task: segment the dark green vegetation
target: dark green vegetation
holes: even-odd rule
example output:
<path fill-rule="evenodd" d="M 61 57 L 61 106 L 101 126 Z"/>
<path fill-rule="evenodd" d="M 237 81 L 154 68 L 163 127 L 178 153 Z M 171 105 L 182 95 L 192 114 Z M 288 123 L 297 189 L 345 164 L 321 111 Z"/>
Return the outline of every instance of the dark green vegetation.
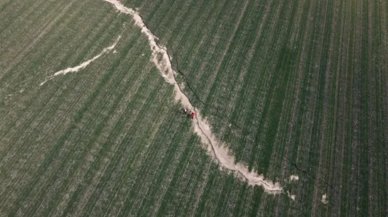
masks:
<path fill-rule="evenodd" d="M 192 131 L 190 122 L 179 113 L 179 106 L 173 103 L 172 87 L 163 80 L 151 62 L 148 42 L 127 16 L 118 14 L 110 4 L 98 0 L 76 1 L 0 1 L 0 216 L 277 216 L 386 216 L 388 211 L 388 152 L 388 1 L 307 0 L 293 1 L 260 0 L 222 1 L 197 0 L 193 1 L 166 0 L 162 2 L 131 0 L 123 2 L 127 7 L 138 8 L 149 28 L 167 48 L 173 58 L 174 66 L 185 74 L 192 90 L 185 88 L 192 101 L 209 120 L 219 138 L 228 143 L 238 162 L 243 162 L 272 180 L 279 181 L 286 190 L 297 196 L 295 202 L 285 195 L 267 195 L 261 188 L 253 187 L 220 170 L 211 160 Z M 79 72 L 57 77 L 40 87 L 39 83 L 57 71 L 86 61 L 114 42 L 118 35 L 122 36 L 115 53 L 106 54 Z M 299 175 L 299 181 L 289 182 L 290 175 Z M 320 201 L 325 193 L 329 201 L 326 205 Z"/>

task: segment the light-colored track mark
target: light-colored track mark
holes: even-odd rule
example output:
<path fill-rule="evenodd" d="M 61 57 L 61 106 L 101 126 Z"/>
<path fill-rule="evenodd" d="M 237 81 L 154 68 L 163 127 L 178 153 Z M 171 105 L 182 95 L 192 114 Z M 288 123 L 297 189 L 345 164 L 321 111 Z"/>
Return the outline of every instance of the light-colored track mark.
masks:
<path fill-rule="evenodd" d="M 295 201 L 296 197 L 296 195 L 292 195 L 288 190 L 287 192 L 287 196 L 293 200 Z"/>
<path fill-rule="evenodd" d="M 251 185 L 262 186 L 267 193 L 274 194 L 283 193 L 283 189 L 279 184 L 265 179 L 263 175 L 261 175 L 254 171 L 250 172 L 247 166 L 240 163 L 234 163 L 234 157 L 229 155 L 229 150 L 226 145 L 218 140 L 212 132 L 209 123 L 203 118 L 198 110 L 193 107 L 188 98 L 183 92 L 175 79 L 175 75 L 177 74 L 171 65 L 171 61 L 166 48 L 155 43 L 158 39 L 147 27 L 139 13 L 131 8 L 127 8 L 118 0 L 102 0 L 109 3 L 110 3 L 120 12 L 131 16 L 135 22 L 135 25 L 141 28 L 141 32 L 147 37 L 152 53 L 152 60 L 157 68 L 168 83 L 174 85 L 175 100 L 180 102 L 185 107 L 196 112 L 196 116 L 193 122 L 194 131 L 200 138 L 202 143 L 206 144 L 209 152 L 213 159 L 218 162 L 221 168 L 233 172 L 236 176 L 245 180 Z"/>
<path fill-rule="evenodd" d="M 47 82 L 51 80 L 57 76 L 61 75 L 65 75 L 69 73 L 77 72 L 82 69 L 83 69 L 106 53 L 111 51 L 115 48 L 121 37 L 122 36 L 118 36 L 118 37 L 112 45 L 103 49 L 99 54 L 75 67 L 68 68 L 58 71 L 52 75 L 46 78 L 46 80 L 39 84 L 41 85 L 38 86 L 41 86 L 45 84 Z"/>
<path fill-rule="evenodd" d="M 295 175 L 291 175 L 290 177 L 290 181 L 298 181 L 299 180 L 299 176 Z"/>
<path fill-rule="evenodd" d="M 328 202 L 327 196 L 328 195 L 324 194 L 322 196 L 321 202 L 326 205 L 327 203 L 328 205 L 329 200 Z"/>

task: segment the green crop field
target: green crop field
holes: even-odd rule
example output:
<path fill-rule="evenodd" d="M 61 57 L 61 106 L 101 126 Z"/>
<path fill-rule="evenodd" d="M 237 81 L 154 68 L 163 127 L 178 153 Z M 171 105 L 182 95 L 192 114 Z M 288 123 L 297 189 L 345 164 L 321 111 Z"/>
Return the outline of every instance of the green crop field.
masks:
<path fill-rule="evenodd" d="M 241 0 L 193 1 L 93 0 L 0 0 L 0 216 L 288 216 L 388 216 L 388 0 Z M 196 118 L 191 119 L 181 112 L 185 105 L 195 108 Z M 229 157 L 222 159 L 221 150 L 229 150 Z"/>

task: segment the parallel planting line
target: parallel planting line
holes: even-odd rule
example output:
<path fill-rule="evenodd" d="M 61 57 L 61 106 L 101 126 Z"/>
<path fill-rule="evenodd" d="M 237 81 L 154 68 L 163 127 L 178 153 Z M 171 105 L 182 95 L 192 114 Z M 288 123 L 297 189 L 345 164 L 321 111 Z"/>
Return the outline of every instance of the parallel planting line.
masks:
<path fill-rule="evenodd" d="M 110 36 L 108 39 L 111 40 Z M 105 30 L 106 30 L 106 29 L 105 28 Z M 54 110 L 55 110 L 55 109 L 54 108 Z"/>
<path fill-rule="evenodd" d="M 1 159 L 0 157 L 0 163 L 3 163 L 4 159 L 7 164 L 11 165 L 13 165 L 6 160 L 8 159 L 13 159 L 11 160 L 18 159 L 18 156 L 15 154 L 18 153 L 18 154 L 20 153 L 20 149 L 16 149 L 18 150 L 18 152 L 16 151 L 10 152 L 9 150 L 4 152 L 4 156 L 3 155 Z M 28 156 L 30 156 L 30 153 L 33 152 L 31 146 L 29 146 L 25 145 L 24 147 L 29 150 L 28 151 L 29 155 Z M 14 144 L 11 147 L 16 150 L 15 148 L 17 140 L 12 140 L 14 141 L 10 141 L 9 144 Z M 16 134 L 17 138 L 21 138 L 20 130 L 17 136 Z M 9 155 L 15 156 L 17 157 L 10 157 L 12 158 L 4 157 Z M 27 179 L 22 178 L 24 179 L 20 179 L 19 181 L 23 181 Z M 22 165 L 24 165 L 24 160 Z M 14 127 L 12 128 L 16 128 L 18 127 Z M 14 182 L 13 185 L 15 185 L 16 186 Z M 22 168 L 23 166 L 19 167 Z M 30 157 L 26 158 L 28 159 Z M 6 164 L 5 167 L 7 167 Z M 10 184 L 12 183 L 11 181 Z M 54 108 L 53 110 L 55 110 Z M 23 158 L 25 158 L 24 156 Z M 16 166 L 15 168 L 17 168 Z M 20 142 L 20 139 L 19 140 Z M 19 157 L 20 159 L 20 156 Z M 8 184 L 7 185 L 8 187 Z M 1 194 L 2 196 L 2 193 Z"/>
<path fill-rule="evenodd" d="M 26 58 L 30 59 L 31 62 L 37 61 L 42 62 L 47 61 L 51 57 L 61 55 L 60 53 L 67 53 L 65 52 L 59 52 L 57 47 L 62 47 L 59 45 L 73 44 L 72 40 L 61 40 L 56 37 L 53 40 L 45 38 L 44 44 L 42 39 L 36 46 L 40 47 L 44 46 L 44 48 L 41 52 L 37 53 L 31 51 L 30 54 L 26 54 Z M 37 107 L 36 112 L 32 112 L 31 109 L 22 113 L 16 114 L 12 113 L 10 110 L 5 113 L 0 113 L 2 117 L 2 123 L 4 127 L 4 134 L 0 135 L 0 138 L 4 138 L 8 131 L 12 132 L 12 129 L 20 129 L 21 120 L 28 120 L 32 117 L 26 113 L 35 114 L 39 111 L 39 107 Z M 42 94 L 29 99 L 28 95 L 22 95 L 21 100 L 26 102 L 25 106 L 29 108 L 36 108 L 35 104 L 46 104 L 53 95 L 58 90 L 48 92 L 53 94 L 43 93 L 43 95 L 51 95 L 51 97 L 47 96 L 47 98 L 41 103 L 37 100 L 42 98 Z M 50 30 L 47 34 L 51 35 L 60 30 L 62 26 L 74 24 L 75 20 L 73 18 L 77 17 L 77 21 L 79 22 L 80 18 L 75 15 L 70 19 L 70 22 L 61 23 Z M 14 78 L 5 80 L 5 84 L 14 84 L 18 83 L 17 78 L 20 73 L 11 73 Z M 22 70 L 35 71 L 38 69 L 39 65 L 35 64 L 31 64 L 17 70 L 24 71 Z M 68 59 L 70 54 L 65 54 L 62 60 L 55 60 L 62 63 L 64 59 Z M 15 108 L 19 108 L 18 104 L 14 104 Z M 15 135 L 17 132 L 13 130 Z M 81 37 L 85 39 L 84 35 Z M 77 15 L 79 12 L 77 9 Z M 60 42 L 58 45 L 58 40 Z"/>
<path fill-rule="evenodd" d="M 113 92 L 120 93 L 111 98 L 111 104 L 106 103 L 108 100 L 102 100 L 109 97 L 109 95 L 100 94 L 97 96 L 102 96 L 102 99 L 97 98 L 90 101 L 97 102 L 105 102 L 96 104 L 91 103 L 84 107 L 89 111 L 91 110 L 96 111 L 96 116 L 104 117 L 105 118 L 112 115 L 115 107 L 120 100 L 124 93 L 127 93 L 127 91 L 119 90 L 114 89 L 117 87 L 121 87 L 122 83 L 112 83 L 111 80 L 113 79 L 109 79 L 107 86 L 102 86 L 97 89 L 109 89 Z M 74 196 L 74 186 L 78 187 L 77 179 L 86 181 L 84 179 L 83 172 L 79 172 L 90 168 L 89 162 L 82 163 L 82 160 L 88 158 L 88 155 L 82 152 L 82 157 L 77 158 L 77 165 L 82 165 L 81 167 L 77 166 L 73 166 L 68 170 L 72 169 L 71 170 L 72 177 L 67 178 L 63 181 L 59 182 L 61 186 L 60 188 L 65 190 L 58 190 L 54 188 L 49 191 L 53 192 L 61 192 L 66 191 L 71 193 L 70 195 Z M 92 141 L 98 141 L 100 142 L 104 140 L 103 135 L 101 138 L 101 132 L 110 132 L 105 130 L 102 128 L 107 128 L 107 124 L 101 125 L 101 123 L 105 123 L 104 121 L 100 122 L 94 122 L 93 117 L 83 116 L 83 120 L 89 120 L 82 123 L 77 123 L 86 128 L 90 128 L 89 126 L 93 125 L 93 126 L 97 125 L 100 132 L 92 131 L 88 133 L 83 132 L 80 137 L 80 131 L 75 131 L 75 136 L 70 140 L 77 144 L 82 144 L 85 137 L 92 138 Z M 49 209 L 53 210 L 53 207 L 58 206 L 65 206 L 62 204 L 66 204 L 69 198 L 63 199 L 58 199 L 64 195 L 56 193 L 56 199 L 49 201 L 45 200 L 50 203 Z M 119 78 L 115 78 L 114 80 L 120 81 L 137 80 L 137 78 L 125 78 L 121 77 L 128 74 L 127 73 L 121 73 Z M 89 146 L 93 148 L 87 148 L 82 150 L 89 150 L 89 152 L 93 152 L 93 150 L 100 150 L 101 147 Z M 65 170 L 69 165 L 62 164 L 56 171 L 60 171 Z M 124 83 L 132 87 L 133 87 L 133 83 Z M 132 66 L 132 62 L 129 61 L 125 63 Z M 119 65 L 120 63 L 116 62 L 111 65 Z M 75 152 L 72 149 L 69 153 L 70 154 Z M 94 146 L 95 142 L 88 142 L 87 144 L 93 143 Z M 49 210 L 50 215 L 58 215 L 56 214 L 52 214 Z M 57 204 L 53 203 L 59 201 L 61 202 Z M 73 183 L 73 185 L 66 184 L 68 183 Z M 106 112 L 102 111 L 106 108 Z M 41 207 L 45 207 L 45 205 L 41 205 Z M 43 216 L 41 214 L 36 216 Z M 120 112 L 116 112 L 115 115 Z M 73 177 L 79 177 L 76 179 Z M 106 73 L 109 74 L 114 74 L 112 73 Z M 47 212 L 47 209 L 44 211 Z M 94 138 L 98 138 L 97 140 Z"/>
<path fill-rule="evenodd" d="M 34 38 L 32 42 L 27 45 L 23 48 L 13 57 L 12 62 L 9 66 L 5 67 L 4 71 L 1 75 L 0 80 L 1 83 L 4 83 L 4 80 L 8 78 L 8 77 L 12 75 L 10 72 L 27 54 L 29 54 L 36 44 L 40 42 L 43 36 L 49 32 L 59 19 L 64 16 L 71 6 L 72 6 L 73 2 L 70 3 L 63 8 L 61 9 L 61 13 L 50 21 L 45 23 L 43 28 L 39 29 L 39 31 L 36 31 L 32 33 L 28 32 L 21 33 L 27 35 L 34 34 Z M 39 15 L 38 18 L 40 17 Z"/>
<path fill-rule="evenodd" d="M 225 146 L 225 144 L 220 143 L 211 130 L 209 124 L 193 106 L 186 95 L 182 91 L 176 81 L 174 76 L 176 73 L 172 68 L 170 58 L 165 47 L 159 46 L 156 42 L 157 38 L 148 28 L 139 14 L 139 13 L 130 8 L 125 7 L 119 0 L 103 0 L 111 4 L 120 12 L 131 16 L 135 22 L 135 25 L 141 28 L 142 33 L 147 37 L 152 51 L 152 59 L 155 65 L 167 82 L 174 85 L 175 100 L 180 101 L 182 105 L 189 108 L 197 113 L 196 117 L 193 121 L 194 132 L 200 137 L 202 142 L 208 145 L 208 149 L 212 154 L 213 159 L 219 162 L 220 166 L 228 170 L 233 172 L 240 177 L 247 180 L 250 185 L 262 186 L 267 193 L 278 194 L 283 192 L 283 190 L 279 183 L 274 183 L 271 181 L 265 180 L 263 176 L 253 171 L 249 172 L 248 167 L 242 164 L 234 164 L 234 157 L 228 155 L 229 150 Z"/>
<path fill-rule="evenodd" d="M 26 146 L 24 147 L 28 147 L 29 151 L 28 152 L 30 153 L 35 151 L 30 151 L 32 150 L 30 146 Z M 13 141 L 9 143 L 15 144 L 12 146 L 15 147 L 15 145 L 17 142 L 17 140 Z M 29 133 L 24 136 L 24 137 L 28 138 L 27 137 L 33 134 Z M 34 125 L 33 128 L 42 128 L 37 126 L 40 126 L 38 125 Z M 9 155 L 9 153 L 13 153 L 14 152 L 6 151 L 8 152 L 4 152 L 8 154 L 6 155 Z M 19 141 L 20 139 L 20 131 L 18 135 Z M 26 119 L 31 119 L 31 120 L 35 119 L 36 120 L 35 118 L 28 118 Z M 4 160 L 4 158 L 10 159 L 6 157 L 4 157 L 1 160 Z M 53 110 L 57 110 L 56 109 L 52 109 L 53 107 L 50 108 Z M 46 112 L 46 118 L 48 117 Z M 51 100 L 47 100 L 47 102 L 49 101 Z M 20 149 L 18 149 L 19 151 L 20 153 Z M 0 162 L 1 164 L 2 162 L 0 160 Z M 10 157 L 13 158 L 15 157 Z M 42 114 L 41 112 L 40 114 Z M 39 122 L 41 122 L 40 120 Z M 24 133 L 22 134 L 24 135 Z M 31 128 L 31 125 L 30 126 Z M 30 138 L 31 140 L 31 137 Z"/>

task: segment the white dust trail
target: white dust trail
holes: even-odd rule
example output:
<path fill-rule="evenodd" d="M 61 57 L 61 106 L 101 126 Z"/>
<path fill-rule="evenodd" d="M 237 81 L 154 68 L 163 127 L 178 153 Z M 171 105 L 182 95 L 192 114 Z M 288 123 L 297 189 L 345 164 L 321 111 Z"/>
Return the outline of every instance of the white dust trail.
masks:
<path fill-rule="evenodd" d="M 118 37 L 112 45 L 103 49 L 99 54 L 75 67 L 68 68 L 61 70 L 46 78 L 46 80 L 41 83 L 40 82 L 40 86 L 44 85 L 47 81 L 51 80 L 57 76 L 61 75 L 65 75 L 69 73 L 77 72 L 82 69 L 83 69 L 106 53 L 114 49 L 119 41 L 121 37 L 122 36 L 118 36 Z"/>
<path fill-rule="evenodd" d="M 182 91 L 176 81 L 174 76 L 177 73 L 172 69 L 170 58 L 165 47 L 160 46 L 156 43 L 157 37 L 150 31 L 137 11 L 126 7 L 118 0 L 103 0 L 113 5 L 119 12 L 130 15 L 135 22 L 136 26 L 140 27 L 142 33 L 147 37 L 152 53 L 152 60 L 162 75 L 168 83 L 174 85 L 175 99 L 188 109 L 196 111 L 196 117 L 193 122 L 194 132 L 201 138 L 201 142 L 207 145 L 208 149 L 214 160 L 218 161 L 221 168 L 234 172 L 239 177 L 246 180 L 251 185 L 262 186 L 267 193 L 275 194 L 282 193 L 283 190 L 279 183 L 275 183 L 267 180 L 261 175 L 253 171 L 249 172 L 248 167 L 240 163 L 234 163 L 234 157 L 229 155 L 229 151 L 226 145 L 220 142 L 211 131 L 209 123 L 205 120 L 197 110 L 193 107 L 188 98 Z"/>

